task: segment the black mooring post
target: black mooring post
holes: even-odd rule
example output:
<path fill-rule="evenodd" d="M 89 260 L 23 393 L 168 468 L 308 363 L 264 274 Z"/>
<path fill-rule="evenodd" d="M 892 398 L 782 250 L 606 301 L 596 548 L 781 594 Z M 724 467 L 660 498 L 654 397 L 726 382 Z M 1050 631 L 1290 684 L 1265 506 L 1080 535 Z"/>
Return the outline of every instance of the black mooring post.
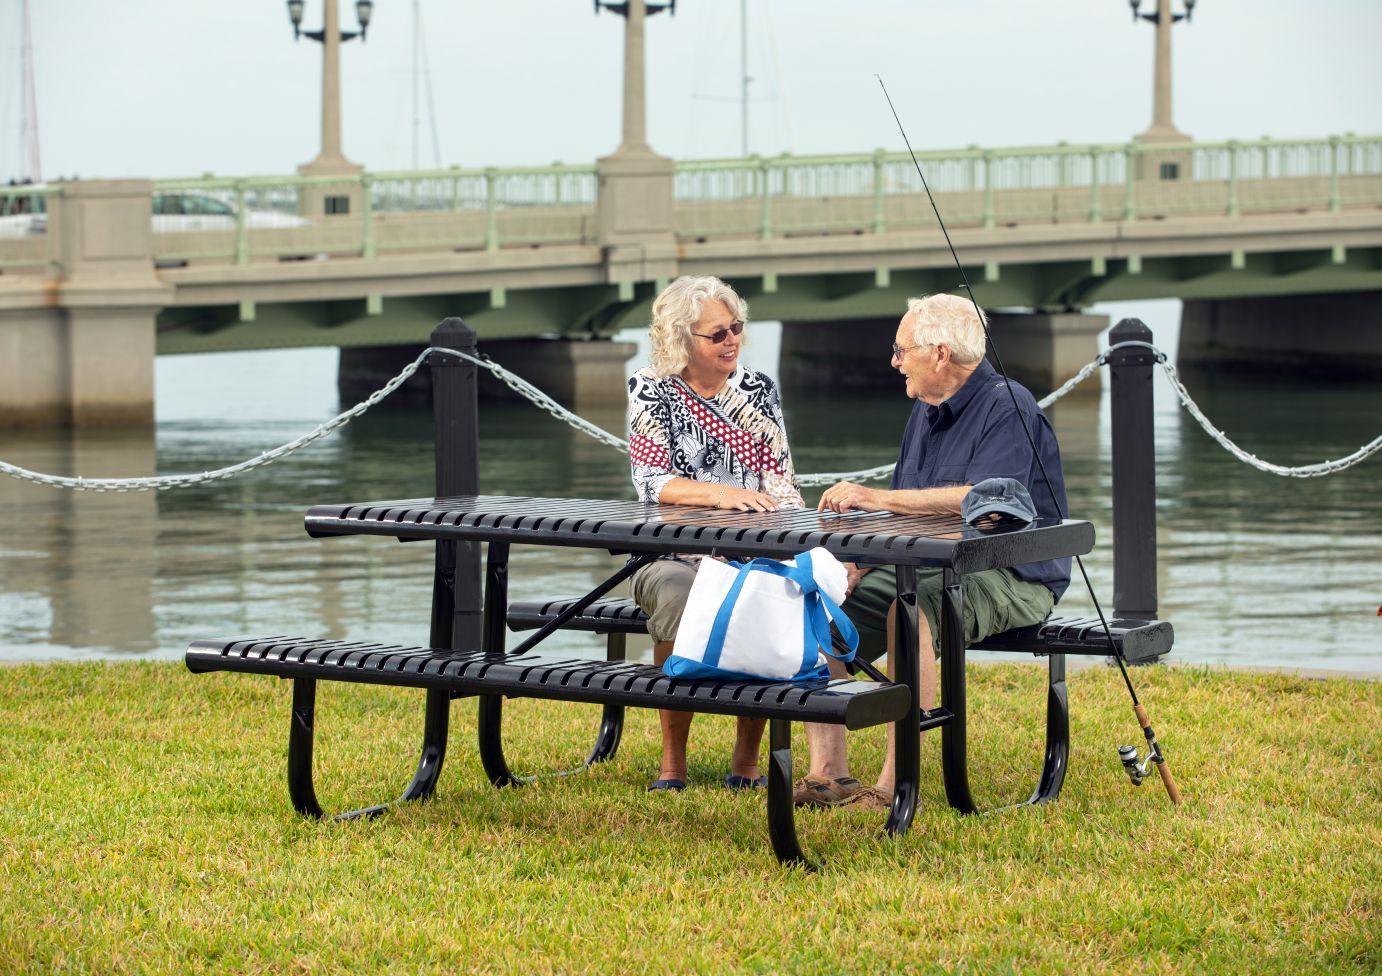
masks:
<path fill-rule="evenodd" d="M 435 431 L 436 497 L 478 494 L 478 440 L 477 367 L 454 355 L 432 353 L 428 359 L 432 377 Z M 432 606 L 431 646 L 475 650 L 481 647 L 482 606 L 480 549 L 478 543 L 438 542 Z M 460 318 L 446 318 L 431 332 L 430 345 L 474 355 L 476 350 L 475 332 Z"/>
<path fill-rule="evenodd" d="M 1157 619 L 1156 497 L 1153 413 L 1153 368 L 1157 359 L 1150 348 L 1134 347 L 1111 352 L 1108 359 L 1111 379 L 1112 504 L 1113 510 L 1113 612 L 1114 618 Z M 1128 341 L 1152 342 L 1150 329 L 1138 319 L 1123 319 L 1109 332 L 1109 347 Z"/>

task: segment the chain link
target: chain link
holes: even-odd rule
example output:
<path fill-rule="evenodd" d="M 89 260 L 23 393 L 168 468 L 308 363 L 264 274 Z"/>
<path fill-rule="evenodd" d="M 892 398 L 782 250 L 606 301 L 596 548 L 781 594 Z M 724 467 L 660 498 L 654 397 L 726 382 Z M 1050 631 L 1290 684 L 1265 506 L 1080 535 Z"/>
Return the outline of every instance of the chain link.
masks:
<path fill-rule="evenodd" d="M 79 491 L 116 492 L 163 490 L 193 486 L 232 477 L 279 460 L 339 429 L 390 395 L 419 368 L 430 349 L 422 353 L 398 374 L 364 400 L 320 425 L 310 432 L 240 463 L 199 473 L 127 479 L 100 479 L 47 475 L 0 461 L 0 472 L 22 480 L 53 487 L 66 488 Z"/>
<path fill-rule="evenodd" d="M 1209 421 L 1192 398 L 1180 379 L 1178 372 L 1172 364 L 1163 360 L 1161 364 L 1164 372 L 1184 407 L 1210 437 L 1241 461 L 1262 472 L 1287 477 L 1304 478 L 1317 477 L 1343 470 L 1356 464 L 1382 449 L 1382 434 L 1345 457 L 1302 466 L 1288 467 L 1261 460 L 1255 455 L 1242 449 Z"/>
<path fill-rule="evenodd" d="M 0 473 L 38 484 L 81 491 L 114 492 L 162 490 L 194 486 L 229 478 L 279 460 L 339 429 L 387 397 L 417 371 L 430 353 L 451 355 L 485 369 L 511 389 L 543 411 L 600 442 L 628 454 L 629 442 L 568 410 L 543 391 L 487 357 L 441 347 L 428 347 L 386 384 L 363 401 L 297 438 L 240 463 L 200 473 L 129 479 L 99 479 L 47 475 L 0 461 Z M 1264 461 L 1239 447 L 1208 420 L 1190 395 L 1164 352 L 1148 342 L 1126 341 L 1110 347 L 1079 370 L 1069 381 L 1037 402 L 1043 410 L 1062 398 L 1108 362 L 1109 355 L 1118 349 L 1145 348 L 1153 353 L 1185 409 L 1218 444 L 1257 470 L 1281 476 L 1304 478 L 1316 477 L 1344 470 L 1382 450 L 1382 435 L 1346 457 L 1292 468 Z M 862 470 L 798 475 L 799 486 L 818 487 L 842 481 L 872 481 L 890 477 L 894 463 Z"/>

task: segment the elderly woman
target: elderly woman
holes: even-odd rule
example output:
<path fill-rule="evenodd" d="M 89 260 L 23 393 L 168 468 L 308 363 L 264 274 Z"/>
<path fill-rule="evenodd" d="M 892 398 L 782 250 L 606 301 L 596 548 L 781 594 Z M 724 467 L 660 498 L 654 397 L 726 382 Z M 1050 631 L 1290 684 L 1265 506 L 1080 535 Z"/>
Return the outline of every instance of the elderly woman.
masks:
<path fill-rule="evenodd" d="M 633 482 L 642 501 L 746 511 L 773 511 L 783 507 L 804 507 L 788 448 L 778 392 L 770 378 L 739 363 L 747 314 L 747 304 L 724 282 L 709 276 L 686 276 L 673 281 L 655 300 L 652 311 L 650 365 L 637 371 L 629 381 L 630 449 Z M 648 630 L 654 641 L 654 662 L 661 665 L 670 655 L 699 557 L 668 556 L 641 568 L 632 578 L 633 598 L 648 616 Z M 648 789 L 683 791 L 687 775 L 686 746 L 693 714 L 664 710 L 660 712 L 662 751 L 660 774 Z M 764 721 L 740 717 L 727 785 L 730 789 L 751 789 L 766 785 L 757 768 Z"/>

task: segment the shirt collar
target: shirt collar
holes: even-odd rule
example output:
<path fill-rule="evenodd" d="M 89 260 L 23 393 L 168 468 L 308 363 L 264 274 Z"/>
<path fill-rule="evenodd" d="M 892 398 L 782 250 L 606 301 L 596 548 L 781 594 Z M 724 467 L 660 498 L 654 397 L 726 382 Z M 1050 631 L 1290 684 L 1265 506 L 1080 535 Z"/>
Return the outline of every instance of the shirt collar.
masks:
<path fill-rule="evenodd" d="M 934 424 L 940 417 L 951 421 L 960 414 L 973 399 L 979 390 L 993 377 L 998 375 L 986 359 L 980 361 L 978 367 L 974 370 L 960 389 L 938 405 L 926 404 L 926 413 L 928 420 Z"/>

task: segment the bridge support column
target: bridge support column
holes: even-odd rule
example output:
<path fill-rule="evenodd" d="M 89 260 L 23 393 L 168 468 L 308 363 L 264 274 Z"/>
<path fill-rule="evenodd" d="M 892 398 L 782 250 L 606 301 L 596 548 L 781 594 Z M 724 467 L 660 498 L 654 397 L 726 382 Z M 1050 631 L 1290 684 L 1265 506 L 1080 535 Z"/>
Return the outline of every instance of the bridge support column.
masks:
<path fill-rule="evenodd" d="M 558 339 L 516 339 L 509 340 L 481 341 L 480 351 L 569 407 L 578 408 L 627 405 L 625 365 L 638 349 L 635 343 L 600 339 L 585 341 Z M 519 396 L 489 373 L 481 379 L 481 396 L 491 399 L 515 399 Z"/>
<path fill-rule="evenodd" d="M 1382 331 L 1376 327 L 1382 316 L 1382 290 L 1361 292 L 1210 300 L 1186 300 L 1183 305 L 1178 357 L 1179 366 L 1275 370 L 1284 366 L 1293 371 L 1344 378 L 1382 379 Z"/>
<path fill-rule="evenodd" d="M 1068 312 L 1037 312 L 1026 313 L 994 313 L 990 315 L 990 333 L 1003 364 L 1010 376 L 1025 386 L 1039 399 L 1072 377 L 1098 354 L 1098 335 L 1110 326 L 1108 316 Z M 1102 372 L 1075 388 L 1072 393 L 1100 393 Z M 993 348 L 988 356 L 993 362 Z"/>
<path fill-rule="evenodd" d="M 153 369 L 155 350 L 155 316 L 172 291 L 153 274 L 151 243 L 151 182 L 131 180 L 64 183 L 62 195 L 50 200 L 49 233 L 56 234 L 60 277 L 22 279 L 0 299 L 0 427 L 149 427 L 154 421 Z"/>
<path fill-rule="evenodd" d="M 846 392 L 859 393 L 901 391 L 900 378 L 890 365 L 890 346 L 895 337 L 899 316 L 882 318 L 860 319 L 837 322 L 784 322 L 780 340 L 779 384 L 784 391 L 807 395 L 820 392 Z"/>
<path fill-rule="evenodd" d="M 158 503 L 155 492 L 101 493 L 57 489 L 0 476 L 0 511 L 43 514 L 23 523 L 24 548 L 38 558 L 11 560 L 0 569 L 0 591 L 33 594 L 51 607 L 48 623 L 39 623 L 38 640 L 56 646 L 147 651 L 157 648 L 152 581 L 155 575 Z M 55 475 L 142 478 L 156 474 L 154 431 L 132 430 L 46 434 L 40 437 L 12 436 L 4 440 L 0 457 L 22 467 Z M 117 558 L 101 559 L 78 541 L 96 537 L 118 523 L 122 537 Z"/>
<path fill-rule="evenodd" d="M 576 410 L 623 405 L 628 401 L 624 367 L 637 348 L 634 343 L 599 340 L 584 341 L 560 339 L 503 339 L 479 341 L 479 352 L 522 377 L 564 405 Z M 419 354 L 423 345 L 341 349 L 338 384 L 343 407 L 357 403 L 376 390 Z M 430 374 L 421 369 L 380 406 L 424 408 L 431 403 Z M 485 400 L 514 400 L 519 396 L 485 370 L 479 373 L 479 396 Z"/>

